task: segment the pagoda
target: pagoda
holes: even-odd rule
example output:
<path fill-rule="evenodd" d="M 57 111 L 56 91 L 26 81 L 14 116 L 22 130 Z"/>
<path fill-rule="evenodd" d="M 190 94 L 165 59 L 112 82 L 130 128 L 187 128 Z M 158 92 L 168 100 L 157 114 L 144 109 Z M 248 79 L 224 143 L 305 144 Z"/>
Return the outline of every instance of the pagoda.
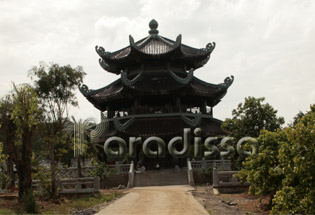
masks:
<path fill-rule="evenodd" d="M 182 43 L 182 36 L 178 35 L 175 41 L 159 35 L 158 24 L 154 19 L 149 24 L 150 29 L 147 37 L 135 42 L 132 36 L 129 36 L 129 46 L 114 52 L 108 52 L 102 47 L 96 46 L 96 51 L 100 57 L 99 64 L 106 71 L 120 76 L 120 78 L 105 87 L 95 90 L 91 90 L 85 84 L 80 87 L 81 93 L 98 109 L 102 112 L 107 119 L 108 127 L 104 132 L 98 132 L 95 142 L 102 144 L 111 136 L 118 136 L 128 141 L 128 137 L 139 137 L 145 139 L 154 135 L 167 141 L 176 136 L 183 136 L 183 128 L 201 128 L 201 137 L 217 136 L 225 134 L 221 129 L 221 121 L 213 117 L 213 107 L 217 105 L 225 95 L 228 89 L 234 80 L 233 76 L 225 78 L 224 83 L 214 84 L 208 83 L 195 77 L 194 72 L 208 62 L 211 54 L 215 47 L 215 43 L 208 43 L 205 48 L 193 48 Z"/>

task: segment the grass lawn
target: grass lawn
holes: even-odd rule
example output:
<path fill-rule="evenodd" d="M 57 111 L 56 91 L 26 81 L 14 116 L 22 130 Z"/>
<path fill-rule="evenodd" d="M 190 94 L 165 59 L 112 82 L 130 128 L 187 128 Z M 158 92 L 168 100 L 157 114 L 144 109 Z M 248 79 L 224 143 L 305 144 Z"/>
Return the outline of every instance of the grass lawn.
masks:
<path fill-rule="evenodd" d="M 38 199 L 37 202 L 38 206 L 38 210 L 40 214 L 70 214 L 75 211 L 89 208 L 105 203 L 122 196 L 122 191 L 118 190 L 108 190 L 105 192 L 100 192 L 100 193 L 81 196 L 61 197 L 55 201 L 50 200 L 46 201 Z M 0 200 L 0 214 L 21 214 L 25 213 L 22 203 L 18 203 L 17 198 L 13 199 L 12 198 L 8 199 L 2 197 Z"/>

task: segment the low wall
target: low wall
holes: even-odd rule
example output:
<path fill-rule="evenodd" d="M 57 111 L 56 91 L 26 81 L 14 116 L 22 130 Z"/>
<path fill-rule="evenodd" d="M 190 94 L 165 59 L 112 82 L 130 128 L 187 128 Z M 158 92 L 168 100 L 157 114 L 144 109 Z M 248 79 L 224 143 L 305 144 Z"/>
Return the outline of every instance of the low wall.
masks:
<path fill-rule="evenodd" d="M 250 184 L 246 182 L 244 183 L 240 182 L 239 178 L 237 177 L 233 177 L 234 175 L 238 173 L 238 171 L 218 171 L 217 169 L 213 169 L 213 188 L 218 190 L 219 193 L 239 193 L 248 191 Z"/>
<path fill-rule="evenodd" d="M 105 179 L 100 181 L 100 188 L 103 189 L 109 188 L 116 187 L 120 185 L 123 185 L 127 187 L 128 181 L 128 173 L 120 173 L 118 174 L 113 174 L 109 176 L 109 177 Z"/>
<path fill-rule="evenodd" d="M 207 184 L 212 185 L 213 182 L 212 177 L 213 176 L 206 176 L 202 174 L 198 171 L 193 171 L 193 175 L 194 179 L 196 185 Z"/>

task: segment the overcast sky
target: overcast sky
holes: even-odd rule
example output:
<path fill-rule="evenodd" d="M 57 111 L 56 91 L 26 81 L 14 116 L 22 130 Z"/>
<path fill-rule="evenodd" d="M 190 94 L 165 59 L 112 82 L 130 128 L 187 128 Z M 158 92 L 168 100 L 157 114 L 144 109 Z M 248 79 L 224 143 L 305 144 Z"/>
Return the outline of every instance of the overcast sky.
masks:
<path fill-rule="evenodd" d="M 211 83 L 222 83 L 227 76 L 234 75 L 235 81 L 222 101 L 214 109 L 214 117 L 223 120 L 227 117 L 231 117 L 231 111 L 248 96 L 263 97 L 277 110 L 279 116 L 284 116 L 288 124 L 301 109 L 304 113 L 315 100 L 315 1 L 307 0 L 250 0 L 246 1 L 240 0 L 127 0 L 53 0 L 49 1 L 41 0 L 0 0 L 0 96 L 6 94 L 12 87 L 12 81 L 18 84 L 31 81 L 27 76 L 28 69 L 42 61 L 57 63 L 61 65 L 69 64 L 74 67 L 78 65 L 82 65 L 87 75 L 84 81 L 91 89 L 97 89 L 107 85 L 119 77 L 105 71 L 99 66 L 97 53 L 95 51 L 95 45 L 103 46 L 107 51 L 115 51 L 129 45 L 128 35 L 132 35 L 136 41 L 147 36 L 149 28 L 148 23 L 153 18 L 159 22 L 159 34 L 174 40 L 178 34 L 182 34 L 182 43 L 197 48 L 204 48 L 208 42 L 216 42 L 216 48 L 212 53 L 210 61 L 202 68 L 198 69 L 194 74 L 199 78 Z M 79 102 L 80 108 L 72 110 L 71 114 L 78 118 L 96 117 L 99 121 L 99 112 L 78 91 L 77 95 Z"/>

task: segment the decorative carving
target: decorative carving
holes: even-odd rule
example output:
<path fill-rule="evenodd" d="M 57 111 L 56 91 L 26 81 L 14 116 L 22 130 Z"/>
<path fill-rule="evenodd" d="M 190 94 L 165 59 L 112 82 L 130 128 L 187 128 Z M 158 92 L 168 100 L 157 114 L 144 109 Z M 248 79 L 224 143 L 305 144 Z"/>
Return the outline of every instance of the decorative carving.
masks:
<path fill-rule="evenodd" d="M 135 117 L 131 117 L 130 119 L 125 122 L 126 123 L 121 124 L 117 118 L 113 118 L 113 121 L 116 129 L 120 131 L 122 131 L 126 129 L 132 124 L 134 123 L 135 119 Z"/>
<path fill-rule="evenodd" d="M 226 77 L 224 81 L 224 83 L 218 84 L 219 88 L 215 91 L 219 92 L 217 91 L 222 91 L 230 87 L 232 84 L 234 80 L 234 76 L 232 74 L 230 79 L 230 77 Z"/>
<path fill-rule="evenodd" d="M 192 79 L 194 74 L 194 70 L 192 67 L 187 74 L 186 78 L 182 78 L 177 75 L 172 71 L 168 68 L 167 69 L 167 70 L 171 76 L 175 80 L 180 83 L 183 84 L 188 84 Z"/>
<path fill-rule="evenodd" d="M 209 42 L 206 46 L 206 48 L 199 49 L 206 54 L 207 53 L 209 53 L 210 54 L 214 49 L 216 45 L 216 43 L 214 42 L 210 43 Z"/>
<path fill-rule="evenodd" d="M 131 80 L 129 80 L 126 74 L 126 71 L 125 73 L 122 69 L 121 72 L 121 79 L 124 84 L 124 85 L 129 86 L 131 86 L 135 84 L 141 79 L 143 72 L 140 72 L 136 77 Z"/>
<path fill-rule="evenodd" d="M 96 46 L 95 49 L 99 56 L 103 58 L 107 58 L 112 54 L 110 52 L 106 52 L 104 48 L 100 46 L 101 47 Z"/>
<path fill-rule="evenodd" d="M 81 86 L 79 86 L 79 89 L 81 93 L 85 96 L 89 95 L 91 92 L 91 90 L 89 90 L 88 86 L 84 84 Z"/>
<path fill-rule="evenodd" d="M 176 48 L 180 46 L 181 44 L 182 36 L 183 35 L 179 34 L 176 39 L 176 41 L 172 46 L 172 48 Z"/>
<path fill-rule="evenodd" d="M 130 35 L 129 34 L 129 38 L 130 46 L 135 48 L 135 45 L 133 37 Z"/>
<path fill-rule="evenodd" d="M 226 77 L 224 81 L 224 83 L 220 84 L 219 85 L 225 88 L 226 88 L 230 87 L 234 80 L 234 76 L 232 74 L 230 79 L 230 77 Z"/>
<path fill-rule="evenodd" d="M 181 118 L 189 125 L 193 127 L 195 127 L 199 125 L 200 125 L 201 119 L 202 118 L 200 113 L 196 114 L 195 113 L 195 117 L 194 119 L 190 119 L 184 115 L 181 115 Z"/>
<path fill-rule="evenodd" d="M 100 66 L 105 70 L 109 71 L 110 67 L 101 57 L 99 60 L 99 62 Z"/>
<path fill-rule="evenodd" d="M 100 112 L 101 114 L 101 122 L 98 124 L 97 124 L 95 129 L 91 130 L 90 136 L 91 140 L 92 143 L 96 143 L 96 142 L 99 138 L 103 137 L 106 131 L 108 130 L 109 126 L 109 122 L 108 120 L 102 112 Z"/>
<path fill-rule="evenodd" d="M 150 30 L 149 29 L 149 34 L 152 34 L 150 35 L 154 34 L 158 34 L 160 32 L 157 30 L 158 26 L 158 22 L 154 19 L 152 19 L 149 24 Z"/>

